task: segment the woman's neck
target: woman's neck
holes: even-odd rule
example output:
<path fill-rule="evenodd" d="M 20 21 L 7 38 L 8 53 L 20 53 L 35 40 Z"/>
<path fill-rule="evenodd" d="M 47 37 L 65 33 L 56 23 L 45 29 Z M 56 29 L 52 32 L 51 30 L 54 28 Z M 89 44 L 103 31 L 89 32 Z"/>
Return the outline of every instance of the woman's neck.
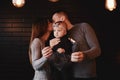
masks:
<path fill-rule="evenodd" d="M 46 32 L 41 38 L 41 40 L 45 42 L 48 38 L 51 32 Z"/>

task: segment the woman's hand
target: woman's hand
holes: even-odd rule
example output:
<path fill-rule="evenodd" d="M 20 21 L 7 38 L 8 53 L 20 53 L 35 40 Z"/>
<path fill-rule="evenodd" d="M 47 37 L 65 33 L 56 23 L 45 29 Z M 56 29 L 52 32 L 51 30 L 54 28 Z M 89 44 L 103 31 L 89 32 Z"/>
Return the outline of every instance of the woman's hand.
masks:
<path fill-rule="evenodd" d="M 51 39 L 50 42 L 50 47 L 52 48 L 60 42 L 60 39 L 58 38 L 53 38 L 55 39 Z"/>
<path fill-rule="evenodd" d="M 74 62 L 79 62 L 83 61 L 84 57 L 84 56 L 83 52 L 75 52 L 71 54 L 71 61 Z"/>
<path fill-rule="evenodd" d="M 49 58 L 52 54 L 53 52 L 51 47 L 48 46 L 42 49 L 42 55 L 47 58 Z"/>

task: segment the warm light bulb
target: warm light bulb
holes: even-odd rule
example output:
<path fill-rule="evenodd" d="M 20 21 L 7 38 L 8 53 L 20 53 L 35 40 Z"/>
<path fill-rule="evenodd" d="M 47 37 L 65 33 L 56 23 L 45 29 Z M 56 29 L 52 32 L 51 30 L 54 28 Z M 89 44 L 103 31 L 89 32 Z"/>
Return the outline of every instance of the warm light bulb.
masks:
<path fill-rule="evenodd" d="M 19 8 L 24 6 L 25 2 L 25 0 L 12 0 L 12 2 L 14 6 Z"/>
<path fill-rule="evenodd" d="M 106 0 L 105 6 L 106 8 L 107 9 L 111 11 L 113 11 L 116 7 L 117 5 L 116 0 Z"/>
<path fill-rule="evenodd" d="M 60 0 L 48 0 L 51 2 L 58 2 Z"/>

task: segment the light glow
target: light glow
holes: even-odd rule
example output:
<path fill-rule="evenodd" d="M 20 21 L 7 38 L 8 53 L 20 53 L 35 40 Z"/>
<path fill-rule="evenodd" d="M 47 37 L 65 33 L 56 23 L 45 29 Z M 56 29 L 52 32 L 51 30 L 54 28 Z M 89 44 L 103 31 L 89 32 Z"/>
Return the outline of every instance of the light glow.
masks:
<path fill-rule="evenodd" d="M 54 2 L 58 2 L 60 0 L 49 0 L 47 1 Z"/>
<path fill-rule="evenodd" d="M 12 0 L 12 2 L 14 6 L 19 8 L 24 6 L 25 2 L 25 0 Z"/>
<path fill-rule="evenodd" d="M 108 9 L 110 11 L 114 11 L 112 10 L 116 9 L 117 4 L 116 1 L 117 0 L 106 0 L 105 6 L 107 10 Z"/>

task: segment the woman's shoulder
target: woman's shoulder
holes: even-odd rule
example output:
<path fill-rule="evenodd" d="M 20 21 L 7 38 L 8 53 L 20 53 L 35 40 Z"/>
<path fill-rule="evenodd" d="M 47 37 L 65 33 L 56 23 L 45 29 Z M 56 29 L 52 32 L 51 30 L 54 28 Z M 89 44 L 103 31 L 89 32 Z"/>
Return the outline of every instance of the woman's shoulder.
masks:
<path fill-rule="evenodd" d="M 39 38 L 35 38 L 32 42 L 31 46 L 33 46 L 41 44 L 41 40 Z"/>
<path fill-rule="evenodd" d="M 38 43 L 42 41 L 38 38 L 35 38 L 33 41 L 33 43 Z"/>

